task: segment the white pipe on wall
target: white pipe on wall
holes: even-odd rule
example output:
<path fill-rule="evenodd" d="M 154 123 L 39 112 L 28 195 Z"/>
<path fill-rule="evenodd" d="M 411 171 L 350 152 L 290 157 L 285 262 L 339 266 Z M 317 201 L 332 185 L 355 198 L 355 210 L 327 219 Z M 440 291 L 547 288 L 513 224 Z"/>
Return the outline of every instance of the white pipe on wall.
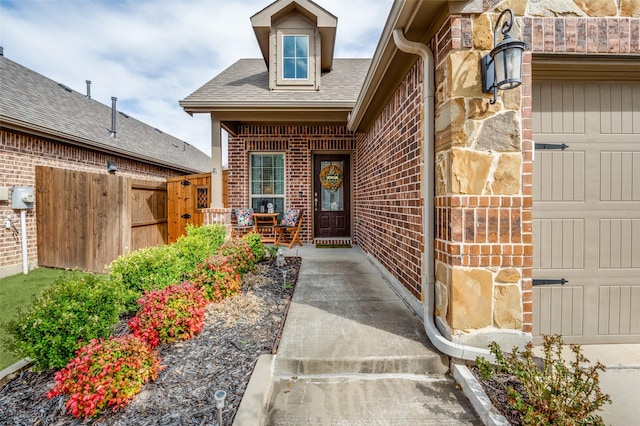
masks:
<path fill-rule="evenodd" d="M 394 42 L 400 51 L 418 55 L 422 58 L 424 67 L 423 74 L 424 130 L 423 153 L 424 157 L 423 176 L 423 183 L 425 201 L 423 229 L 425 241 L 424 263 L 426 268 L 426 272 L 423 285 L 424 300 L 423 304 L 424 314 L 423 319 L 426 333 L 432 344 L 439 350 L 449 356 L 460 359 L 475 361 L 476 357 L 480 356 L 492 361 L 496 358 L 486 349 L 455 343 L 445 338 L 438 329 L 434 322 L 435 283 L 434 244 L 434 195 L 433 168 L 435 163 L 434 148 L 434 128 L 435 112 L 434 101 L 435 87 L 433 75 L 434 65 L 433 54 L 430 48 L 424 44 L 407 40 L 402 29 L 394 29 L 393 34 Z"/>
<path fill-rule="evenodd" d="M 23 274 L 28 274 L 28 259 L 27 240 L 26 217 L 26 212 L 25 208 L 20 210 L 21 218 L 21 236 L 23 264 Z"/>

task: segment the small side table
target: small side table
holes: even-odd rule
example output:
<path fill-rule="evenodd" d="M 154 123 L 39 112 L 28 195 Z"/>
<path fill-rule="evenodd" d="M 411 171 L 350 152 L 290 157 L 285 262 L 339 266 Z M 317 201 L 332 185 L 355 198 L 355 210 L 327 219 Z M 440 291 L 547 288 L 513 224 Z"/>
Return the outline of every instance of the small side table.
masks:
<path fill-rule="evenodd" d="M 276 225 L 277 227 L 277 219 L 280 214 L 276 212 L 272 213 L 258 213 L 254 212 L 254 231 L 261 235 L 261 241 L 264 243 L 275 243 L 276 239 L 275 230 Z M 265 236 L 265 234 L 269 234 L 269 236 Z M 264 230 L 261 233 L 260 229 Z"/>

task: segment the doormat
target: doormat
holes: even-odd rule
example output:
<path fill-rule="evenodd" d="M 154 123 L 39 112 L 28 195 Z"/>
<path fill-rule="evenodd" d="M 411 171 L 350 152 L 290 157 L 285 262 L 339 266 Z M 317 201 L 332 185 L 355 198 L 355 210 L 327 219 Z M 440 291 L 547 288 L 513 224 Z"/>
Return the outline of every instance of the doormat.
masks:
<path fill-rule="evenodd" d="M 350 248 L 352 247 L 351 244 L 323 244 L 317 243 L 316 246 L 316 248 Z"/>

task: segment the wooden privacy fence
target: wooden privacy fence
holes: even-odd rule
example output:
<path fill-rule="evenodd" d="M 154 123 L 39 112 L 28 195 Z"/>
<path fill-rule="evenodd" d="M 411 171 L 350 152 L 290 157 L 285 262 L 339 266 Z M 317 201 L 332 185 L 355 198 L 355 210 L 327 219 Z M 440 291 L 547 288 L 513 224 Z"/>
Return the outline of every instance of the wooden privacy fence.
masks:
<path fill-rule="evenodd" d="M 120 255 L 145 247 L 167 243 L 167 182 L 146 181 L 115 175 L 110 175 L 38 166 L 36 170 L 36 207 L 38 262 L 40 266 L 82 270 L 93 272 L 105 272 L 105 266 Z"/>

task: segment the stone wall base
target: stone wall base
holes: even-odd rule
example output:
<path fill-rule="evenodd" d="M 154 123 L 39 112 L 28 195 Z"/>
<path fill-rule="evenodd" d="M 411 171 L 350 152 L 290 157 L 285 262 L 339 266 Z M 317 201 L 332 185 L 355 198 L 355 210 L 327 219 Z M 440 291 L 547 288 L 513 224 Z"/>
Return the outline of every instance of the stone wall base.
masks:
<path fill-rule="evenodd" d="M 493 327 L 487 327 L 467 332 L 456 330 L 454 335 L 451 333 L 451 329 L 443 322 L 441 318 L 436 316 L 435 321 L 437 328 L 444 337 L 451 342 L 480 348 L 487 348 L 492 341 L 496 341 L 504 351 L 510 351 L 515 346 L 522 349 L 527 343 L 532 341 L 532 335 L 518 330 L 505 330 Z M 378 261 L 371 254 L 367 253 L 367 258 L 372 264 L 383 276 L 394 291 L 422 321 L 424 321 L 425 309 L 423 301 L 417 299 Z"/>

